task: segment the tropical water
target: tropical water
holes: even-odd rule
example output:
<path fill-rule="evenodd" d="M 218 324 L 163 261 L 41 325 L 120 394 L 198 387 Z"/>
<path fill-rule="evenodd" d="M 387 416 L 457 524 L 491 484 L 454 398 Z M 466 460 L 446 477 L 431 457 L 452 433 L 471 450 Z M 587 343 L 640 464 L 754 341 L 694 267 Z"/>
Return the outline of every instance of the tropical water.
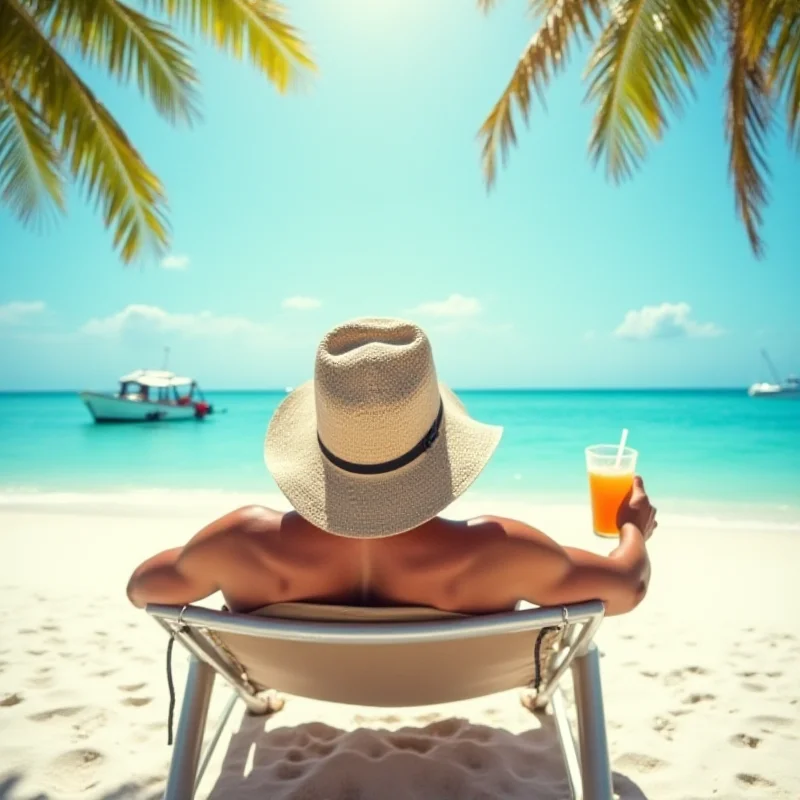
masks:
<path fill-rule="evenodd" d="M 630 428 L 629 445 L 640 451 L 639 468 L 658 503 L 754 504 L 780 512 L 800 512 L 800 401 L 788 399 L 751 399 L 742 391 L 468 391 L 459 393 L 473 417 L 506 427 L 498 450 L 474 486 L 473 493 L 506 493 L 542 501 L 586 500 L 584 449 L 588 444 L 618 441 L 622 427 Z M 285 394 L 281 392 L 210 392 L 208 398 L 220 412 L 201 422 L 146 423 L 138 425 L 95 425 L 75 393 L 0 394 L 0 492 L 98 492 L 153 488 L 272 493 L 278 490 L 263 466 L 263 439 L 269 418 Z"/>

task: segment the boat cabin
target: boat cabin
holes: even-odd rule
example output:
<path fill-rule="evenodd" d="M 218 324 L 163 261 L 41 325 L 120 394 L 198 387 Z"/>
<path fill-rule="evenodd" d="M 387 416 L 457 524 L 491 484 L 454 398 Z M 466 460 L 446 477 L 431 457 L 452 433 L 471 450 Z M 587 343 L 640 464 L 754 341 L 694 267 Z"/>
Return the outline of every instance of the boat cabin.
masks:
<path fill-rule="evenodd" d="M 197 400 L 204 402 L 203 395 L 196 382 L 191 378 L 177 376 L 173 373 L 159 370 L 138 370 L 124 376 L 120 380 L 120 388 L 118 396 L 122 399 L 133 401 L 179 405 L 190 405 Z"/>

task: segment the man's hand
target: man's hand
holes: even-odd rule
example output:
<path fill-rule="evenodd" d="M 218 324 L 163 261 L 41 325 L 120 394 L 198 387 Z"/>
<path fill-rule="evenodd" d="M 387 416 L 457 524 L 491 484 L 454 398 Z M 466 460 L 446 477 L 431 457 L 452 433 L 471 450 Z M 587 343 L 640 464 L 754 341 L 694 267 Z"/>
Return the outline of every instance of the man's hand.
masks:
<path fill-rule="evenodd" d="M 646 541 L 648 540 L 657 526 L 656 515 L 657 509 L 652 506 L 645 490 L 641 476 L 635 476 L 632 489 L 623 502 L 618 512 L 617 519 L 618 527 L 621 531 L 625 524 L 632 524 L 640 531 Z"/>

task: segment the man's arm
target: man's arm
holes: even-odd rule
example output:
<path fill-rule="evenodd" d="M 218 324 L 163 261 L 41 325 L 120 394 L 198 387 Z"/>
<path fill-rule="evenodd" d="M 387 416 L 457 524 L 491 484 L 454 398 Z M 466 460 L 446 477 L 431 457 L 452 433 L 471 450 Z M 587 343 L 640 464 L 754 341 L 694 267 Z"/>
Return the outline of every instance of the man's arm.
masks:
<path fill-rule="evenodd" d="M 206 550 L 190 543 L 184 546 L 170 549 L 153 556 L 142 563 L 133 573 L 128 583 L 127 594 L 130 601 L 138 608 L 143 608 L 149 603 L 159 603 L 181 605 L 188 604 L 206 597 L 215 592 L 218 587 L 210 571 L 202 567 L 203 553 L 197 551 Z"/>
<path fill-rule="evenodd" d="M 219 582 L 227 567 L 233 539 L 240 539 L 237 534 L 246 532 L 263 517 L 265 509 L 249 507 L 234 511 L 213 522 L 198 533 L 184 546 L 164 551 L 146 560 L 133 572 L 127 587 L 127 596 L 135 606 L 142 608 L 149 603 L 159 603 L 180 605 L 191 603 L 209 596 L 219 589 Z"/>
<path fill-rule="evenodd" d="M 541 605 L 558 605 L 595 599 L 604 601 L 607 616 L 628 613 L 644 599 L 649 583 L 651 569 L 643 534 L 635 525 L 628 523 L 621 528 L 620 543 L 607 557 L 576 548 L 562 548 L 563 555 L 550 573 L 550 580 L 546 582 L 539 593 Z"/>
<path fill-rule="evenodd" d="M 656 510 L 651 506 L 641 480 L 637 477 L 631 494 L 620 510 L 619 521 L 621 531 L 619 545 L 606 557 L 577 548 L 562 547 L 540 531 L 515 521 L 503 521 L 505 536 L 503 559 L 506 564 L 506 592 L 539 605 L 558 605 L 598 599 L 604 602 L 607 615 L 623 614 L 635 608 L 645 596 L 650 578 L 650 564 L 645 543 L 656 526 L 655 517 Z"/>

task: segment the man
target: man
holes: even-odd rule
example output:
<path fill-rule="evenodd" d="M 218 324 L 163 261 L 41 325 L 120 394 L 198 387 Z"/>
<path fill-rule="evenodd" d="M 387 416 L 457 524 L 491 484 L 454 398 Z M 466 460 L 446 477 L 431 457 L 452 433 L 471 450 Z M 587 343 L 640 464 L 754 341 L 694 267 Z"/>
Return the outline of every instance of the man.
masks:
<path fill-rule="evenodd" d="M 646 594 L 651 569 L 645 544 L 658 523 L 640 477 L 619 512 L 620 544 L 608 557 L 561 546 L 537 529 L 519 521 L 488 516 L 460 522 L 446 520 L 437 515 L 468 488 L 489 461 L 503 429 L 475 422 L 452 392 L 437 381 L 429 340 L 418 326 L 395 319 L 359 319 L 336 327 L 325 336 L 317 352 L 315 379 L 289 394 L 272 417 L 265 444 L 267 466 L 295 510 L 287 514 L 256 506 L 235 510 L 201 530 L 187 545 L 157 554 L 138 567 L 130 579 L 127 596 L 140 608 L 148 603 L 189 604 L 220 590 L 233 611 L 248 611 L 273 603 L 297 601 L 355 605 L 425 605 L 449 611 L 485 613 L 512 609 L 521 598 L 540 606 L 601 599 L 609 615 L 631 611 Z"/>

